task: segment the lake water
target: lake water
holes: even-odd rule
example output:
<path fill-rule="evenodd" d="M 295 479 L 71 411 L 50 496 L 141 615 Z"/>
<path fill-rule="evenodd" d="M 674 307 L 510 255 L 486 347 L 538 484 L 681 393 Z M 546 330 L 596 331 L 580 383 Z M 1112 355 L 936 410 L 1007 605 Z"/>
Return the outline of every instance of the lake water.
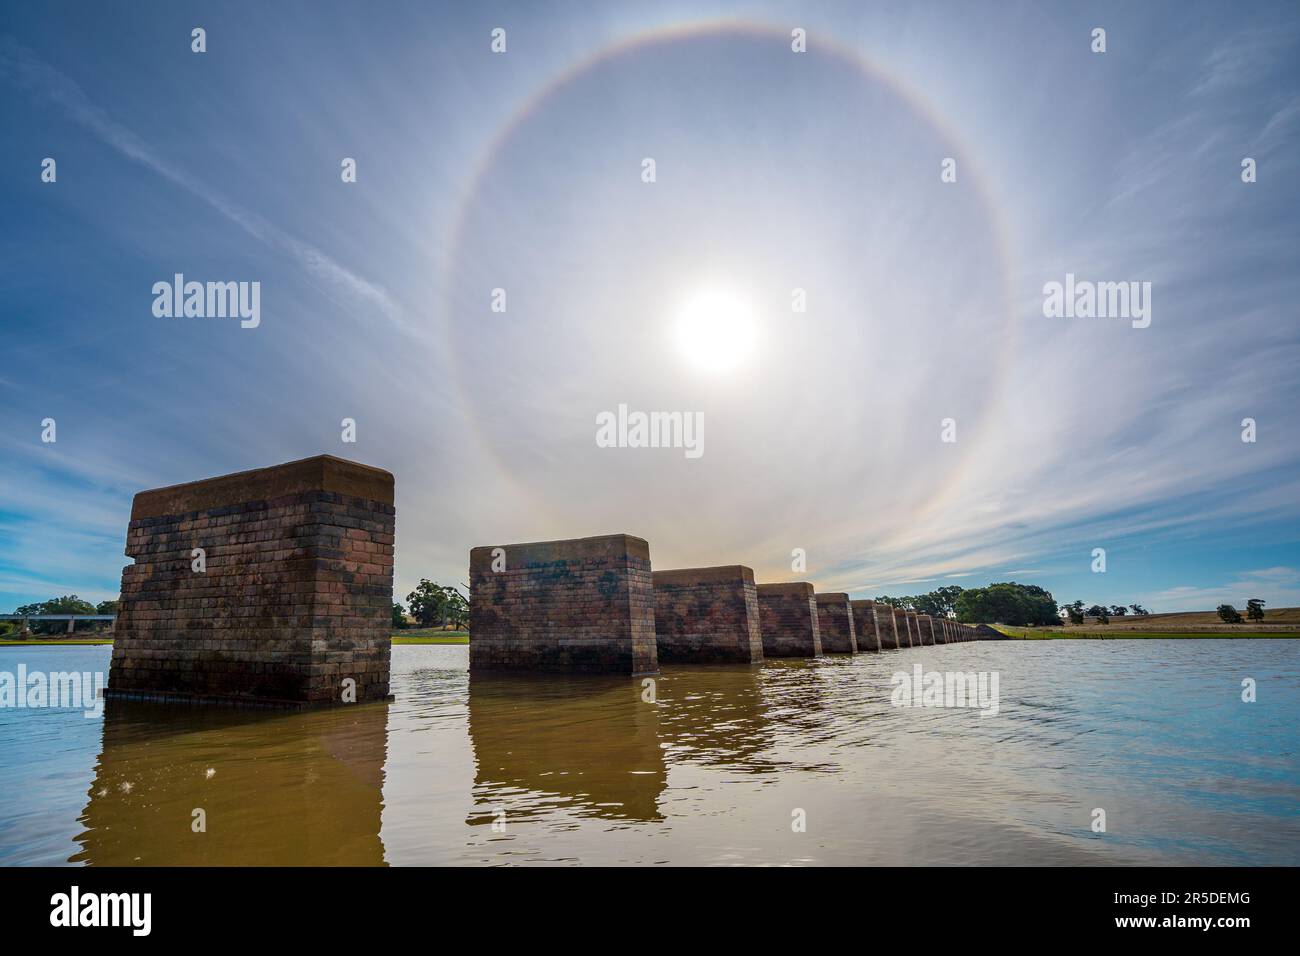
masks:
<path fill-rule="evenodd" d="M 1117 640 L 971 643 L 750 667 L 665 667 L 647 704 L 640 681 L 612 678 L 469 678 L 465 646 L 394 647 L 392 703 L 291 714 L 114 704 L 89 719 L 79 710 L 0 708 L 0 864 L 355 864 L 1300 864 L 1300 642 L 1283 640 Z M 920 662 L 926 670 L 997 672 L 1000 699 L 996 717 L 972 708 L 905 708 L 891 705 L 891 676 Z M 108 647 L 0 648 L 0 671 L 108 671 Z M 1242 703 L 1242 679 L 1256 681 L 1258 702 Z M 1093 808 L 1105 809 L 1106 833 L 1092 832 Z"/>

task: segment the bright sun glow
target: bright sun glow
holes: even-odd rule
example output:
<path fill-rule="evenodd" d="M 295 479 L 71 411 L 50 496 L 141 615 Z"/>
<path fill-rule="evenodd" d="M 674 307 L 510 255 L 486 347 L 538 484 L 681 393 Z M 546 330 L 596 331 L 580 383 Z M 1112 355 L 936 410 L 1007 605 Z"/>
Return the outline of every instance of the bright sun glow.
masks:
<path fill-rule="evenodd" d="M 688 300 L 678 319 L 677 332 L 678 341 L 685 355 L 696 365 L 710 371 L 724 371 L 739 365 L 753 350 L 756 331 L 753 312 L 741 298 L 728 291 L 716 288 L 702 291 Z"/>

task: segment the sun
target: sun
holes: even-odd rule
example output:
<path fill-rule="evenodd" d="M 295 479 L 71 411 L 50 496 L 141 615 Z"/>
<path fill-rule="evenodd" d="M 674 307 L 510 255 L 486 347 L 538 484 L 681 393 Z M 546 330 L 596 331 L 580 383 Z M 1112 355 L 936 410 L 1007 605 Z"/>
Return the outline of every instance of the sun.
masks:
<path fill-rule="evenodd" d="M 721 287 L 711 287 L 697 292 L 685 301 L 677 320 L 677 341 L 686 358 L 699 368 L 712 372 L 724 372 L 739 366 L 754 351 L 756 326 L 753 310 L 740 295 Z"/>

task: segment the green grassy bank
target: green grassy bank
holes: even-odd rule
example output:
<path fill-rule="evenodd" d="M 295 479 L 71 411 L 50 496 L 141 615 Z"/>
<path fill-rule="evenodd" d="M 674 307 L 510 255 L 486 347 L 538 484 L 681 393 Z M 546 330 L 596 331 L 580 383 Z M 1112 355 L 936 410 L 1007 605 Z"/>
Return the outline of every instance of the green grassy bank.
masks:
<path fill-rule="evenodd" d="M 1284 630 L 1205 630 L 1201 631 L 1116 629 L 1108 632 L 1104 626 L 1074 629 L 1040 628 L 1027 628 L 1002 625 L 991 625 L 997 630 L 1013 638 L 1031 640 L 1077 639 L 1082 640 L 1169 639 L 1300 639 L 1300 631 Z"/>
<path fill-rule="evenodd" d="M 392 632 L 392 644 L 397 645 L 463 645 L 469 643 L 469 635 L 467 631 L 450 631 L 437 628 L 409 629 Z"/>

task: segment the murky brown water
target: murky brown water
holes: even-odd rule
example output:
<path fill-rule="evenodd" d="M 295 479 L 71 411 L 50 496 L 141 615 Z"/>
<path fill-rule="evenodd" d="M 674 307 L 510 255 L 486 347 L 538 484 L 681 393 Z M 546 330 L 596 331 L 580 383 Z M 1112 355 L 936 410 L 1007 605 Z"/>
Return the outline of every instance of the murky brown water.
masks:
<path fill-rule="evenodd" d="M 7 791 L 0 809 L 0 863 L 82 863 L 106 865 L 633 863 L 637 864 L 1300 863 L 1300 759 L 1297 755 L 1300 643 L 1279 641 L 1145 641 L 969 644 L 750 667 L 665 668 L 652 705 L 638 680 L 468 676 L 465 647 L 395 647 L 393 703 L 294 715 L 111 704 L 100 721 L 74 711 L 0 710 L 0 765 Z M 975 709 L 912 709 L 890 706 L 890 675 L 919 661 L 928 669 L 1000 672 L 999 715 L 982 718 Z M 1 668 L 107 667 L 107 648 L 33 648 L 0 652 Z M 1248 674 L 1260 683 L 1259 703 L 1240 703 L 1240 678 Z M 1090 831 L 1094 807 L 1106 808 L 1108 833 Z M 206 832 L 193 832 L 196 809 L 206 814 Z M 807 818 L 805 833 L 791 827 L 798 810 Z"/>

